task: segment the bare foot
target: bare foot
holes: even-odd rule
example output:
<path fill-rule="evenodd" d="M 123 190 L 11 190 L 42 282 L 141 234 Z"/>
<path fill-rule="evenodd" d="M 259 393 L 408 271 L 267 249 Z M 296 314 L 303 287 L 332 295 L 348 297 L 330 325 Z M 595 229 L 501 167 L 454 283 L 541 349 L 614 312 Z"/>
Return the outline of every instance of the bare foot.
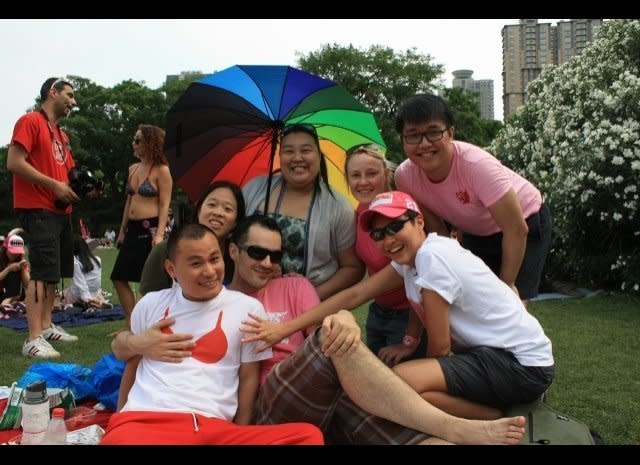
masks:
<path fill-rule="evenodd" d="M 514 417 L 506 417 L 495 420 L 465 420 L 464 425 L 460 425 L 456 432 L 459 439 L 454 443 L 461 444 L 496 444 L 511 445 L 518 444 L 523 436 L 525 431 L 524 427 L 526 420 L 524 416 L 518 416 Z"/>

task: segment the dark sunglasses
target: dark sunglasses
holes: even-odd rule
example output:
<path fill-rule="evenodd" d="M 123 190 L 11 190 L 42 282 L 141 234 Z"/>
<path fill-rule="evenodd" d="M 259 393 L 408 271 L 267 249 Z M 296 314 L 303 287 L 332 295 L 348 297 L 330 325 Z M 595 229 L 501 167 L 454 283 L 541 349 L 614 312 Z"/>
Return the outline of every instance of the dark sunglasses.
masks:
<path fill-rule="evenodd" d="M 133 143 L 137 145 L 141 143 L 142 139 L 141 137 L 136 137 L 133 139 Z"/>
<path fill-rule="evenodd" d="M 238 245 L 238 249 L 246 251 L 249 257 L 255 260 L 262 261 L 268 256 L 273 264 L 280 264 L 283 254 L 282 250 L 271 250 L 258 246 L 251 245 L 249 246 L 242 246 Z"/>
<path fill-rule="evenodd" d="M 404 225 L 409 221 L 410 221 L 415 217 L 412 215 L 408 215 L 408 217 L 404 219 L 399 219 L 391 222 L 384 227 L 379 229 L 372 229 L 369 234 L 371 238 L 375 241 L 380 241 L 384 239 L 385 235 L 393 236 L 394 235 L 403 229 Z"/>

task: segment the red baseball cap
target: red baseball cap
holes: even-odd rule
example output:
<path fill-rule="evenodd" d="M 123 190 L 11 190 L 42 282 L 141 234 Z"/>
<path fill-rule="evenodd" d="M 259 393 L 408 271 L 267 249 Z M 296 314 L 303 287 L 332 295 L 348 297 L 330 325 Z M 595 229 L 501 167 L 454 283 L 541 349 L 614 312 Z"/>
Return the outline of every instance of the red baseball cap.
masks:
<path fill-rule="evenodd" d="M 360 224 L 366 231 L 370 230 L 370 222 L 375 214 L 379 214 L 388 218 L 396 218 L 401 216 L 410 210 L 418 214 L 422 214 L 417 204 L 411 196 L 401 191 L 390 191 L 378 194 L 371 202 L 360 218 Z"/>
<path fill-rule="evenodd" d="M 5 239 L 5 247 L 7 251 L 15 255 L 24 254 L 24 241 L 20 236 L 16 235 L 11 235 Z"/>

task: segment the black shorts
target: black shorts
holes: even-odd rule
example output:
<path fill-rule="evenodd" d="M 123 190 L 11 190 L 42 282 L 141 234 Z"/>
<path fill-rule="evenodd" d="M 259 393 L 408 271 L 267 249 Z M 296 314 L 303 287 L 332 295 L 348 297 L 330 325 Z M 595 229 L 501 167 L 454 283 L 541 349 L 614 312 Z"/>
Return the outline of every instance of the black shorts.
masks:
<path fill-rule="evenodd" d="M 43 209 L 20 209 L 18 213 L 21 225 L 25 232 L 25 239 L 28 245 L 31 280 L 52 283 L 57 283 L 62 278 L 71 278 L 73 274 L 73 240 L 70 215 L 59 215 Z"/>
<path fill-rule="evenodd" d="M 152 240 L 158 227 L 158 217 L 139 220 L 129 220 L 127 224 L 127 229 L 124 241 L 121 245 L 110 277 L 112 281 L 140 282 L 143 267 L 148 256 L 152 248 Z"/>
<path fill-rule="evenodd" d="M 527 237 L 527 241 L 525 253 L 515 284 L 521 299 L 530 299 L 538 295 L 540 282 L 551 240 L 552 220 L 548 207 L 543 204 L 538 212 L 529 216 L 526 220 L 529 231 Z M 487 236 L 477 236 L 465 233 L 462 237 L 462 245 L 484 261 L 496 275 L 499 275 L 502 261 L 502 232 Z"/>
<path fill-rule="evenodd" d="M 541 396 L 548 388 L 553 380 L 554 366 L 542 367 L 522 366 L 512 353 L 501 349 L 480 346 L 463 353 L 457 354 L 447 357 L 438 357 L 437 360 L 442 368 L 447 386 L 447 393 L 453 396 L 460 397 L 482 404 L 502 409 L 515 404 L 526 403 L 533 401 Z"/>

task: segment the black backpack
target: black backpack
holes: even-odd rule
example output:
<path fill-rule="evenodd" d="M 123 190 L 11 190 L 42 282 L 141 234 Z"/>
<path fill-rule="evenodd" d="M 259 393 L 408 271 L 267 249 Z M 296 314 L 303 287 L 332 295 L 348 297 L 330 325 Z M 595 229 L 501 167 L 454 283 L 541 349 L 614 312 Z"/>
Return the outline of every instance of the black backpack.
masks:
<path fill-rule="evenodd" d="M 582 422 L 570 416 L 556 411 L 539 400 L 531 403 L 512 406 L 506 412 L 506 416 L 514 416 L 521 415 L 526 418 L 525 433 L 519 444 L 540 445 L 595 445 L 604 444 L 602 438 Z"/>

